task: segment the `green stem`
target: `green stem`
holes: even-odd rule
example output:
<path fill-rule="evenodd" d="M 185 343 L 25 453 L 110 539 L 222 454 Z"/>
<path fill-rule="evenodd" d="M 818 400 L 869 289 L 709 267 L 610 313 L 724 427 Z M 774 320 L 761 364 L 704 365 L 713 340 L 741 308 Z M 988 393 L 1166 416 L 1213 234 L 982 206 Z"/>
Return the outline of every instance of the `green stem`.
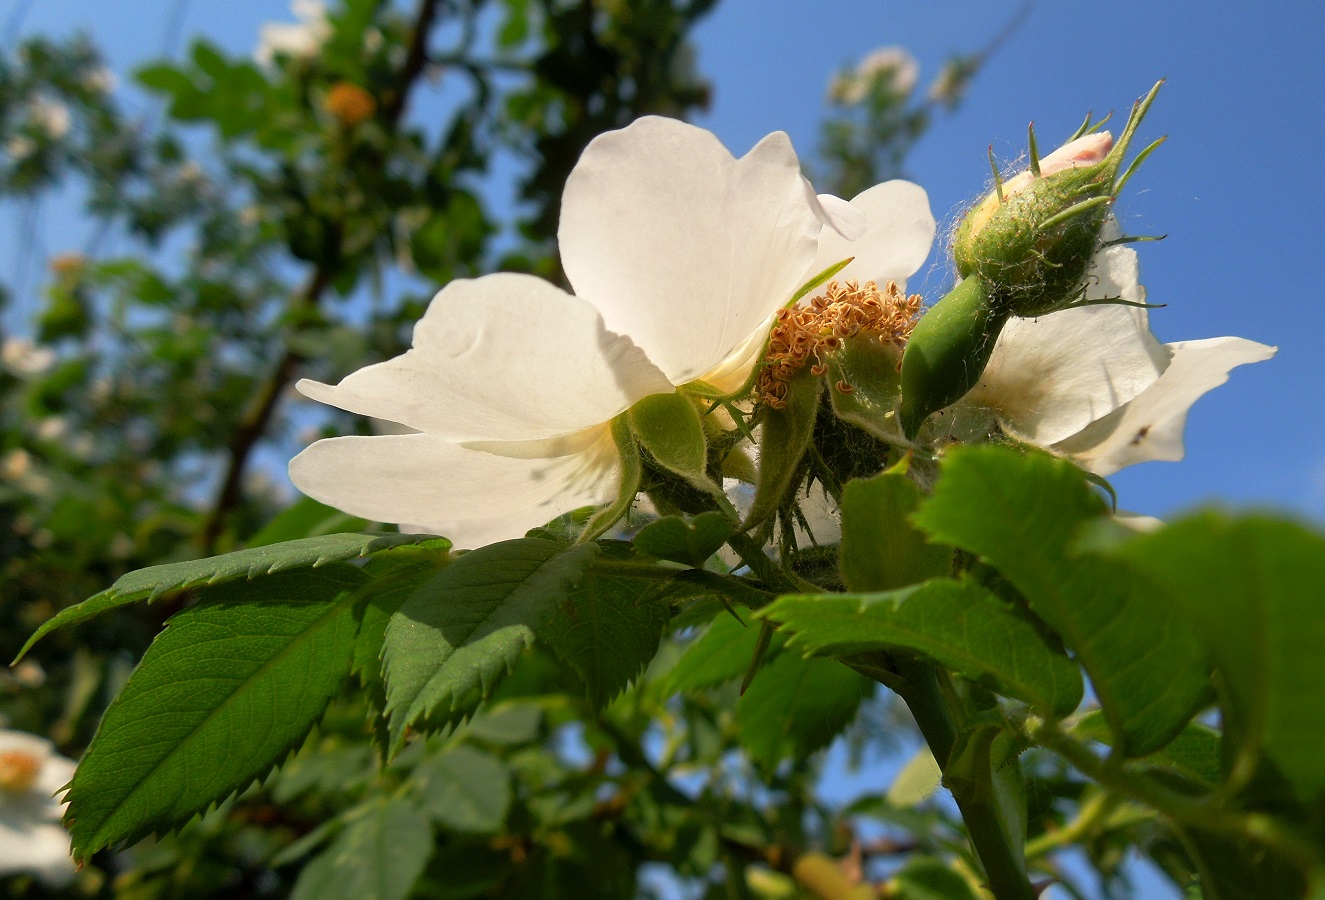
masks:
<path fill-rule="evenodd" d="M 1088 748 L 1048 724 L 1032 730 L 1030 737 L 1037 743 L 1058 753 L 1082 773 L 1111 791 L 1141 802 L 1177 822 L 1199 829 L 1220 833 L 1238 840 L 1250 841 L 1277 852 L 1304 871 L 1312 871 L 1319 863 L 1319 858 L 1312 844 L 1271 816 L 1261 813 L 1230 810 L 1204 799 L 1196 799 L 1166 788 L 1140 773 L 1128 771 L 1121 766 L 1099 757 Z"/>
<path fill-rule="evenodd" d="M 998 900 L 1035 900 L 1037 894 L 1027 875 L 1022 845 L 1011 834 L 996 805 L 992 785 L 987 785 L 987 790 L 953 790 L 953 796 L 968 830 L 971 842 L 984 869 L 989 888 Z M 906 703 L 940 767 L 946 769 L 958 733 L 935 666 L 926 662 L 898 657 L 894 662 L 901 682 L 893 687 Z M 986 780 L 993 779 L 992 769 L 983 773 Z"/>

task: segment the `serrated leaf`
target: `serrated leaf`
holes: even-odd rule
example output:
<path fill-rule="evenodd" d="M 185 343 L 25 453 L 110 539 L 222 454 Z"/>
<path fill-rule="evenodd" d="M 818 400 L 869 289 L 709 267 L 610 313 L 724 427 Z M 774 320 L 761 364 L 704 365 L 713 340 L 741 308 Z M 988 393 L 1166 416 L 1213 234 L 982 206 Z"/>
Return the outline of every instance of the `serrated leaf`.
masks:
<path fill-rule="evenodd" d="M 492 755 L 468 746 L 460 745 L 426 760 L 415 768 L 414 776 L 419 782 L 420 802 L 424 811 L 440 826 L 454 832 L 474 834 L 492 834 L 501 830 L 511 803 L 510 773 L 505 764 Z"/>
<path fill-rule="evenodd" d="M 214 557 L 155 566 L 127 573 L 106 590 L 75 606 L 67 608 L 43 624 L 27 641 L 19 653 L 18 660 L 40 639 L 55 629 L 78 623 L 120 606 L 145 600 L 150 602 L 171 591 L 217 584 L 239 578 L 252 579 L 290 569 L 322 566 L 329 563 L 357 558 L 401 546 L 439 540 L 431 535 L 381 534 L 332 534 L 236 551 Z"/>
<path fill-rule="evenodd" d="M 471 713 L 532 642 L 538 625 L 565 599 L 599 550 L 593 543 L 569 547 L 537 537 L 501 542 L 467 553 L 420 587 L 391 619 L 386 632 L 384 652 L 389 717 L 393 742 L 398 747 L 407 727 L 439 715 L 444 721 Z"/>
<path fill-rule="evenodd" d="M 914 515 L 914 521 L 934 539 L 974 553 L 994 564 L 1025 597 L 1031 609 L 1055 630 L 1085 669 L 1125 755 L 1146 755 L 1171 740 L 1208 699 L 1208 665 L 1203 650 L 1171 600 L 1146 579 L 1123 565 L 1097 557 L 1070 555 L 1075 536 L 1085 523 L 1106 513 L 1104 504 L 1073 465 L 1041 454 L 1023 455 L 1006 447 L 961 447 L 948 454 L 934 496 Z"/>
<path fill-rule="evenodd" d="M 716 552 L 736 530 L 730 519 L 721 512 L 710 511 L 699 514 L 689 522 L 678 516 L 667 516 L 650 523 L 640 530 L 633 541 L 639 551 L 653 557 L 680 563 L 699 569 L 703 568 L 706 560 Z"/>
<path fill-rule="evenodd" d="M 436 568 L 420 565 L 397 569 L 383 576 L 366 590 L 360 613 L 360 625 L 353 656 L 352 673 L 358 676 L 363 686 L 381 682 L 381 661 L 386 629 L 391 618 L 424 582 L 436 573 Z"/>
<path fill-rule="evenodd" d="M 292 892 L 291 900 L 403 900 L 408 896 L 431 856 L 434 844 L 431 826 L 425 814 L 405 797 L 382 797 L 351 813 L 345 828 L 329 847 L 305 866 Z"/>
<path fill-rule="evenodd" d="M 740 741 L 756 763 L 771 768 L 786 757 L 801 759 L 827 746 L 852 720 L 862 699 L 871 693 L 874 684 L 838 661 L 820 658 L 802 659 L 794 654 L 783 653 L 764 665 L 737 705 L 737 721 L 740 727 Z"/>
<path fill-rule="evenodd" d="M 904 471 L 888 471 L 867 479 L 855 479 L 844 485 L 841 502 L 843 535 L 841 546 L 841 566 L 844 580 L 850 590 L 861 592 L 885 591 L 903 587 L 950 573 L 953 552 L 950 547 L 930 543 L 909 520 L 923 498 L 920 490 Z"/>
<path fill-rule="evenodd" d="M 1170 589 L 1215 662 L 1225 700 L 1225 735 L 1250 762 L 1262 754 L 1289 780 L 1301 800 L 1316 800 L 1325 790 L 1325 769 L 1319 749 L 1325 745 L 1325 654 L 1325 618 L 1320 614 L 1325 582 L 1325 538 L 1293 523 L 1254 517 L 1235 519 L 1212 513 L 1174 523 L 1152 534 L 1142 535 L 1119 549 L 1118 554 Z"/>
<path fill-rule="evenodd" d="M 256 583 L 228 584 L 209 590 L 199 603 L 175 615 L 151 646 L 104 717 L 71 783 L 67 816 L 76 855 L 83 859 L 99 849 L 172 828 L 262 776 L 303 739 L 346 679 L 357 625 L 352 608 L 366 577 L 355 567 L 338 563 L 315 571 L 284 573 Z"/>
<path fill-rule="evenodd" d="M 756 650 L 760 629 L 757 621 L 751 620 L 744 625 L 733 616 L 724 612 L 717 616 L 702 635 L 692 641 L 682 656 L 659 687 L 662 696 L 714 687 L 739 678 L 747 672 Z M 775 634 L 768 653 L 771 659 L 785 642 L 785 635 Z"/>
<path fill-rule="evenodd" d="M 758 614 L 792 632 L 788 644 L 819 654 L 846 656 L 880 650 L 912 650 L 928 656 L 959 675 L 985 685 L 997 692 L 1059 716 L 1072 712 L 1082 699 L 1083 685 L 1078 668 L 1063 653 L 1050 646 L 1032 624 L 1012 610 L 1008 604 L 971 580 L 936 579 L 911 587 L 883 593 L 791 595 L 780 598 Z"/>
<path fill-rule="evenodd" d="M 670 617 L 669 604 L 646 595 L 655 581 L 612 572 L 599 571 L 590 566 L 584 576 L 537 629 L 537 636 L 579 675 L 585 686 L 588 700 L 595 710 L 602 709 L 633 680 L 639 676 L 656 652 L 664 629 Z"/>

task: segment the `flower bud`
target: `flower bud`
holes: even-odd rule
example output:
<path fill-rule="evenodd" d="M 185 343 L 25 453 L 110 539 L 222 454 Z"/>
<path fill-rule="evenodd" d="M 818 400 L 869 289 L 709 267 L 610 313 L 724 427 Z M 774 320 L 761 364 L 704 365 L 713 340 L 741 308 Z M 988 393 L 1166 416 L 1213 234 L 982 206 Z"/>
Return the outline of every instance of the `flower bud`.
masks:
<path fill-rule="evenodd" d="M 979 381 L 999 334 L 1009 317 L 1037 317 L 1070 307 L 1084 298 L 1083 279 L 1100 244 L 1109 205 L 1137 167 L 1160 141 L 1145 147 L 1120 177 L 1122 157 L 1162 82 L 1136 104 L 1117 143 L 1107 132 L 1088 133 L 1089 119 L 1075 138 L 1040 161 L 1031 132 L 1031 168 L 1002 184 L 975 206 L 958 228 L 954 240 L 954 258 L 962 281 L 919 320 L 903 356 L 899 420 L 904 434 L 912 438 L 928 416 L 958 400 Z"/>
<path fill-rule="evenodd" d="M 1031 135 L 1031 167 L 998 186 L 971 210 L 956 232 L 952 251 L 961 277 L 979 277 L 988 284 L 991 301 L 1009 314 L 1024 317 L 1042 316 L 1068 305 L 1079 296 L 1082 278 L 1099 243 L 1099 235 L 1108 215 L 1108 208 L 1131 173 L 1155 145 L 1145 149 L 1122 178 L 1118 173 L 1126 150 L 1160 85 L 1156 85 L 1134 108 L 1117 143 L 1108 132 L 1082 133 L 1043 159 L 1037 158 L 1033 131 Z"/>
<path fill-rule="evenodd" d="M 1107 132 L 1074 140 L 1046 158 L 1038 176 L 1032 170 L 1020 173 L 977 205 L 959 227 L 954 240 L 954 257 L 962 277 L 978 277 L 987 282 L 997 302 L 1002 302 L 1013 315 L 1040 316 L 1061 305 L 1078 287 L 1096 247 L 1111 196 L 1113 174 L 1108 155 L 1113 140 Z"/>

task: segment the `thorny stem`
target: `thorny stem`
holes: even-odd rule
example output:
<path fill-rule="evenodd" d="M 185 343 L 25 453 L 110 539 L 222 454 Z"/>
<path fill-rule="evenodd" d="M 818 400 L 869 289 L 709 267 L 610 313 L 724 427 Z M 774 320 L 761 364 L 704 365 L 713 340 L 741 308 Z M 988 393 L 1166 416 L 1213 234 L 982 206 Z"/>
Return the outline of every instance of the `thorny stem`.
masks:
<path fill-rule="evenodd" d="M 213 552 L 229 514 L 242 500 L 243 476 L 254 449 L 268 429 L 284 392 L 302 361 L 300 355 L 287 343 L 271 375 L 258 391 L 251 409 L 232 436 L 228 450 L 228 463 L 208 516 L 198 536 L 198 542 L 204 552 Z M 403 117 L 411 88 L 417 83 L 428 62 L 427 48 L 429 36 L 440 8 L 440 0 L 421 0 L 409 49 L 395 89 L 386 95 L 381 114 L 382 127 L 389 132 L 395 131 Z M 315 267 L 304 287 L 291 302 L 291 312 L 315 311 L 335 276 L 336 260 L 321 260 Z"/>

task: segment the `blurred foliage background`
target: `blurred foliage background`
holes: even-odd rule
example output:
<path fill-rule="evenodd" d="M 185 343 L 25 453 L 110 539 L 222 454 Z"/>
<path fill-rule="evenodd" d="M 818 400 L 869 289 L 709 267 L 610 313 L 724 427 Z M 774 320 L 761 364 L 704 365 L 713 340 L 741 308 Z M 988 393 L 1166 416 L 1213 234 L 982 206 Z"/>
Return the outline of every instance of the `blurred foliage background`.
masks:
<path fill-rule="evenodd" d="M 365 524 L 292 496 L 283 461 L 317 435 L 368 430 L 367 422 L 298 403 L 290 385 L 301 376 L 328 381 L 407 348 L 412 325 L 439 284 L 495 270 L 528 271 L 559 281 L 555 235 L 561 185 L 589 139 L 647 113 L 684 117 L 704 108 L 712 88 L 694 66 L 688 35 L 718 0 L 426 0 L 410 5 L 354 0 L 326 7 L 298 0 L 298 24 L 266 27 L 253 57 L 234 57 L 199 39 L 178 59 L 141 68 L 136 82 L 159 100 L 150 115 L 129 115 L 93 41 L 26 39 L 0 60 L 0 202 L 24 207 L 73 192 L 93 226 L 85 252 L 54 257 L 39 283 L 9 279 L 0 300 L 40 292 L 36 318 L 0 315 L 0 654 L 10 660 L 38 624 L 134 568 Z M 859 680 L 807 665 L 813 683 L 800 709 L 781 696 L 738 702 L 738 682 L 753 649 L 718 628 L 707 678 L 678 685 L 667 672 L 713 609 L 677 615 L 651 670 L 600 712 L 579 676 L 544 650 L 527 655 L 482 716 L 447 737 L 418 741 L 384 768 L 376 759 L 380 679 L 367 665 L 300 752 L 276 774 L 173 836 L 97 856 L 70 885 L 56 889 L 24 874 L 0 877 L 0 893 L 16 897 L 752 897 L 841 896 L 833 885 L 865 875 L 898 897 L 962 896 L 968 888 L 928 854 L 967 851 L 953 808 L 924 800 L 924 759 L 873 795 L 843 808 L 822 799 L 826 767 L 916 749 L 906 714 Z M 990 48 L 953 60 L 926 86 L 905 50 L 884 47 L 829 84 L 820 146 L 808 163 L 818 190 L 848 195 L 905 171 L 907 153 L 935 116 L 954 110 Z M 43 734 L 76 759 L 136 659 L 184 597 L 124 609 L 48 638 L 18 667 L 0 671 L 0 725 Z M 1140 841 L 1160 866 L 1183 864 L 1149 824 L 1117 816 L 1062 875 L 1069 895 L 1087 869 L 1111 891 L 1125 891 L 1127 848 Z M 1034 852 L 1047 859 L 1085 790 L 1066 770 L 1035 763 L 1030 828 Z M 412 115 L 424 95 L 448 90 L 445 116 Z M 488 188 L 501 178 L 515 179 L 513 204 Z"/>

